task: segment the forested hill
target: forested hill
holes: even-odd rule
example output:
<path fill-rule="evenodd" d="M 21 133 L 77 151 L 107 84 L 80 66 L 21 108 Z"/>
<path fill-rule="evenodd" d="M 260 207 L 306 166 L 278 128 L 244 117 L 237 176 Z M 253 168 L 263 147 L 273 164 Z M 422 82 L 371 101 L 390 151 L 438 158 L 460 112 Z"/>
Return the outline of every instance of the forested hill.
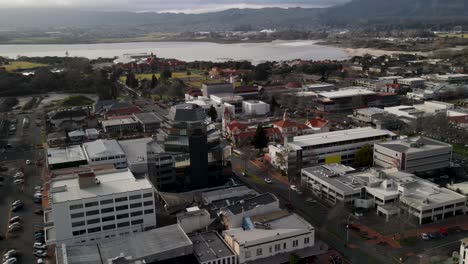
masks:
<path fill-rule="evenodd" d="M 348 3 L 326 9 L 321 21 L 325 21 L 330 24 L 336 24 L 340 23 L 351 24 L 369 23 L 390 24 L 399 24 L 404 25 L 410 23 L 424 23 L 428 25 L 437 24 L 462 23 L 468 21 L 468 0 L 354 0 Z"/>

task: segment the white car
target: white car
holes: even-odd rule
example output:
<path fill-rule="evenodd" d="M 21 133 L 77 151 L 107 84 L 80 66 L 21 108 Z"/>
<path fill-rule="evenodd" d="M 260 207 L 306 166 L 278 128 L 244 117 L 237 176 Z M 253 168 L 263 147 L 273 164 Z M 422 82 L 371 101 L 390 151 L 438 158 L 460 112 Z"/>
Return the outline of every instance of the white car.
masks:
<path fill-rule="evenodd" d="M 45 261 L 41 258 L 38 258 L 37 260 L 37 264 L 43 264 L 44 262 Z"/>
<path fill-rule="evenodd" d="M 24 179 L 17 179 L 13 181 L 14 184 L 19 185 L 20 185 L 24 183 Z"/>
<path fill-rule="evenodd" d="M 3 264 L 13 264 L 17 263 L 17 259 L 13 257 L 14 258 L 10 258 L 3 262 Z"/>
<path fill-rule="evenodd" d="M 17 177 L 24 176 L 24 173 L 20 171 L 19 171 L 15 173 L 14 177 Z"/>
<path fill-rule="evenodd" d="M 42 245 L 34 245 L 34 250 L 36 250 L 45 251 L 47 247 L 45 244 L 40 244 Z M 37 243 L 38 242 L 34 243 L 37 244 Z"/>
<path fill-rule="evenodd" d="M 302 194 L 301 190 L 296 186 L 295 185 L 291 185 L 290 188 L 292 190 L 298 193 L 298 194 Z"/>
<path fill-rule="evenodd" d="M 39 257 L 47 257 L 47 252 L 42 250 L 35 250 L 34 252 L 34 256 Z"/>
<path fill-rule="evenodd" d="M 13 229 L 17 227 L 20 228 L 23 226 L 19 223 L 18 222 L 14 223 L 8 226 L 8 229 Z"/>
<path fill-rule="evenodd" d="M 23 204 L 24 203 L 20 200 L 15 200 L 12 204 L 12 206 Z"/>
<path fill-rule="evenodd" d="M 421 237 L 424 241 L 430 240 L 430 238 L 428 234 L 427 233 L 423 233 L 422 232 Z"/>
<path fill-rule="evenodd" d="M 27 160 L 25 161 L 26 165 L 31 165 L 31 163 L 32 165 L 31 160 Z"/>
<path fill-rule="evenodd" d="M 272 184 L 272 180 L 270 178 L 266 178 L 264 179 L 265 183 L 270 184 Z"/>

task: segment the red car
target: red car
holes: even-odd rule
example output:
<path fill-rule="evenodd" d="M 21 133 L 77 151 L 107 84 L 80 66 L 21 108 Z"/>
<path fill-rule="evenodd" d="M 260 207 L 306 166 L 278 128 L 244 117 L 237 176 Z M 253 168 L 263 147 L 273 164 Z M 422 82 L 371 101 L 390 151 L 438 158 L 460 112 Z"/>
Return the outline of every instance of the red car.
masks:
<path fill-rule="evenodd" d="M 346 224 L 346 228 L 351 230 L 360 231 L 360 228 L 356 225 L 352 224 L 348 224 L 347 226 Z"/>
<path fill-rule="evenodd" d="M 442 227 L 440 228 L 439 229 L 439 233 L 443 236 L 448 236 L 448 230 L 446 228 Z"/>

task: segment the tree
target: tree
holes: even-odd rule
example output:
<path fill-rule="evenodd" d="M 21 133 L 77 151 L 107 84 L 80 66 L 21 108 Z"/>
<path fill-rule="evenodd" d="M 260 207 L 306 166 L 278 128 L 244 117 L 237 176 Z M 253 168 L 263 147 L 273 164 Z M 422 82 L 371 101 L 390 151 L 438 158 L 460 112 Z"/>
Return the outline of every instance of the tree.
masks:
<path fill-rule="evenodd" d="M 138 80 L 136 78 L 134 73 L 133 72 L 129 72 L 127 75 L 126 81 L 126 85 L 129 87 L 133 88 L 137 88 L 139 83 L 138 84 Z"/>
<path fill-rule="evenodd" d="M 289 264 L 299 264 L 300 258 L 297 254 L 293 253 L 292 252 L 289 256 Z"/>
<path fill-rule="evenodd" d="M 160 81 L 165 82 L 167 82 L 171 77 L 172 79 L 172 71 L 168 69 L 165 69 L 161 72 L 160 77 Z"/>
<path fill-rule="evenodd" d="M 212 105 L 209 110 L 207 114 L 211 119 L 214 122 L 216 122 L 218 115 L 217 117 L 217 112 L 214 106 Z"/>
<path fill-rule="evenodd" d="M 209 75 L 209 72 L 208 71 L 204 71 L 203 75 L 205 76 L 205 80 L 207 80 Z"/>
<path fill-rule="evenodd" d="M 258 64 L 256 68 L 255 67 L 253 76 L 255 80 L 260 81 L 264 81 L 268 79 L 271 74 L 271 71 L 272 69 L 269 63 L 260 63 L 262 64 Z"/>
<path fill-rule="evenodd" d="M 268 145 L 268 139 L 265 131 L 263 127 L 259 124 L 257 128 L 253 139 L 252 144 L 256 149 L 260 150 L 267 147 Z"/>
<path fill-rule="evenodd" d="M 169 90 L 168 95 L 172 97 L 183 97 L 184 93 L 185 86 L 184 82 L 179 79 L 175 79 L 172 83 Z"/>
<path fill-rule="evenodd" d="M 151 81 L 151 86 L 150 84 L 151 89 L 157 88 L 156 87 L 158 84 L 158 80 L 157 78 L 153 73 Z"/>
<path fill-rule="evenodd" d="M 354 166 L 359 167 L 371 166 L 373 162 L 373 150 L 371 146 L 367 144 L 366 143 L 357 153 L 356 151 L 355 157 Z"/>
<path fill-rule="evenodd" d="M 276 100 L 274 96 L 272 96 L 270 102 L 270 112 L 272 113 L 276 113 L 276 110 L 278 110 L 280 106 Z"/>
<path fill-rule="evenodd" d="M 190 77 L 192 73 L 190 72 L 192 71 L 187 71 L 186 75 L 188 76 L 189 81 L 190 83 Z"/>

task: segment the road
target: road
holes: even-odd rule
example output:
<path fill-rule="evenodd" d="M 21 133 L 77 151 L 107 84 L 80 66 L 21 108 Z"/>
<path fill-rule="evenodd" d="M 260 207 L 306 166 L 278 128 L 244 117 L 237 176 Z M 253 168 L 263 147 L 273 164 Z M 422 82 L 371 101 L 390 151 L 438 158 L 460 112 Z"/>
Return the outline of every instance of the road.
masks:
<path fill-rule="evenodd" d="M 377 247 L 382 246 L 373 246 L 368 244 L 361 238 L 352 232 L 350 232 L 350 243 L 356 245 L 356 248 L 349 248 L 345 246 L 345 242 L 346 232 L 344 220 L 348 216 L 346 210 L 337 208 L 337 210 L 331 209 L 328 205 L 322 204 L 318 198 L 311 195 L 300 195 L 295 192 L 290 190 L 289 186 L 272 178 L 272 184 L 266 184 L 263 180 L 265 175 L 265 171 L 249 162 L 247 165 L 247 171 L 248 177 L 239 176 L 238 179 L 254 189 L 262 193 L 270 192 L 274 194 L 280 199 L 282 206 L 289 201 L 294 205 L 294 212 L 302 216 L 316 228 L 318 237 L 343 254 L 351 263 L 393 263 L 392 259 L 380 252 Z M 233 168 L 238 176 L 241 171 L 237 168 L 243 168 L 244 162 L 235 156 L 232 156 L 231 163 Z M 306 202 L 307 197 L 309 197 L 320 202 Z"/>
<path fill-rule="evenodd" d="M 4 177 L 4 186 L 0 188 L 0 225 L 1 233 L 5 235 L 10 217 L 14 215 L 18 215 L 22 217 L 23 228 L 14 236 L 7 235 L 6 240 L 0 241 L 0 253 L 8 249 L 15 248 L 21 252 L 19 263 L 36 263 L 36 259 L 33 255 L 34 231 L 43 228 L 43 217 L 33 213 L 36 209 L 40 209 L 40 205 L 33 203 L 34 186 L 42 184 L 41 173 L 41 167 L 36 167 L 36 165 L 26 165 L 24 160 L 28 159 L 34 161 L 43 156 L 42 150 L 35 149 L 35 146 L 41 142 L 41 129 L 35 125 L 34 121 L 37 114 L 30 114 L 31 124 L 29 128 L 22 128 L 21 121 L 25 115 L 17 116 L 18 120 L 18 129 L 15 134 L 9 137 L 8 141 L 13 147 L 0 155 L 2 162 L 11 169 L 7 172 L 3 173 Z M 17 170 L 24 170 L 25 178 L 25 183 L 21 186 L 14 185 L 12 177 Z M 10 213 L 10 206 L 14 200 L 22 200 L 24 204 L 24 208 L 18 212 Z"/>

